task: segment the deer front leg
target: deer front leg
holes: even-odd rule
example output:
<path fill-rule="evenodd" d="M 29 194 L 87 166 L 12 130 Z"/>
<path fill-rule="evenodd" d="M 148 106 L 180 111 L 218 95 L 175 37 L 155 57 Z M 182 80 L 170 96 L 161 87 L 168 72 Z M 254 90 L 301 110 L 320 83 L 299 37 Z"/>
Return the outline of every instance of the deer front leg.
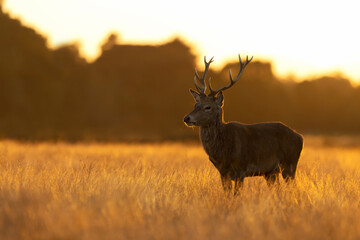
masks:
<path fill-rule="evenodd" d="M 226 192 L 230 192 L 232 189 L 232 183 L 231 179 L 227 176 L 225 176 L 221 175 L 221 179 L 224 191 Z"/>
<path fill-rule="evenodd" d="M 238 195 L 240 191 L 240 189 L 241 189 L 243 185 L 244 177 L 240 177 L 235 179 L 234 196 Z"/>

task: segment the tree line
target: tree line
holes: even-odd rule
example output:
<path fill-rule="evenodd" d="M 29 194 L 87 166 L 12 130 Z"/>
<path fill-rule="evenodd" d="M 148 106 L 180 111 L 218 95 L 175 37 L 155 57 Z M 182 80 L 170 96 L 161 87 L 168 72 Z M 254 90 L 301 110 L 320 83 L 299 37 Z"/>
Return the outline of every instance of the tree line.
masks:
<path fill-rule="evenodd" d="M 76 44 L 68 44 L 53 49 L 48 47 L 46 38 L 30 28 L 23 26 L 19 20 L 12 19 L 0 9 L 0 86 L 0 138 L 39 140 L 102 140 L 107 141 L 130 140 L 180 140 L 196 138 L 197 134 L 184 126 L 182 119 L 193 108 L 193 100 L 187 89 L 192 88 L 196 58 L 189 46 L 179 39 L 173 39 L 166 43 L 157 45 L 128 45 L 119 43 L 115 35 L 110 35 L 102 46 L 102 54 L 93 62 L 89 63 L 82 57 Z M 268 121 L 281 121 L 302 133 L 360 133 L 360 88 L 351 84 L 349 80 L 341 77 L 328 76 L 297 82 L 281 80 L 273 74 L 271 63 L 253 61 L 247 68 L 239 82 L 231 89 L 225 92 L 225 120 L 233 120 L 249 123 Z M 231 68 L 234 73 L 238 71 L 238 63 L 230 63 L 221 70 L 208 72 L 215 84 L 224 84 L 229 81 L 227 69 Z"/>

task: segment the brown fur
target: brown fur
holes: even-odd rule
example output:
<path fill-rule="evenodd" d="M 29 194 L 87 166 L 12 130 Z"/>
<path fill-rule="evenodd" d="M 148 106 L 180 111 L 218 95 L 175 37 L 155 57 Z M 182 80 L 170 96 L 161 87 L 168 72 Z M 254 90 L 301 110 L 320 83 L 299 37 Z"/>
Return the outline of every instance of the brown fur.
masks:
<path fill-rule="evenodd" d="M 245 177 L 254 176 L 264 176 L 269 184 L 278 181 L 278 174 L 282 173 L 283 178 L 287 181 L 295 178 L 297 165 L 303 145 L 303 139 L 300 135 L 282 123 L 276 122 L 271 123 L 243 124 L 236 122 L 225 123 L 223 120 L 223 96 L 221 91 L 216 96 L 212 95 L 207 96 L 190 90 L 196 102 L 194 110 L 184 118 L 184 122 L 189 126 L 200 126 L 200 135 L 203 146 L 211 161 L 220 173 L 223 186 L 225 190 L 229 190 L 233 187 L 231 181 L 235 181 L 235 195 L 242 184 Z"/>

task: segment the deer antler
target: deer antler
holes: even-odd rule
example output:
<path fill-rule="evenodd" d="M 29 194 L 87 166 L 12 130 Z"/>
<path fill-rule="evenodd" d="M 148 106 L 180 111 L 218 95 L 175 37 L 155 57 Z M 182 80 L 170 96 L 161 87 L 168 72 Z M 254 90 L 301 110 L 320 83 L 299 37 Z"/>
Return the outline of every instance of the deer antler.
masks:
<path fill-rule="evenodd" d="M 244 70 L 247 65 L 248 64 L 252 61 L 253 57 L 253 55 L 249 61 L 248 56 L 246 56 L 246 60 L 247 61 L 243 62 L 242 61 L 239 53 L 238 57 L 239 57 L 240 66 L 240 70 L 235 79 L 233 79 L 230 68 L 229 71 L 230 83 L 227 85 L 218 89 L 214 90 L 211 87 L 211 79 L 209 79 L 209 83 L 210 95 L 215 95 L 219 92 L 225 90 L 229 88 L 237 82 L 241 76 Z"/>
<path fill-rule="evenodd" d="M 195 72 L 194 83 L 196 88 L 199 92 L 202 95 L 206 95 L 205 93 L 206 89 L 206 85 L 205 80 L 207 73 L 209 69 L 210 64 L 213 62 L 213 56 L 207 63 L 206 58 L 206 56 L 204 56 L 205 69 L 204 72 L 203 76 L 200 78 L 198 73 L 195 67 Z M 197 84 L 197 79 L 202 85 L 202 87 Z"/>

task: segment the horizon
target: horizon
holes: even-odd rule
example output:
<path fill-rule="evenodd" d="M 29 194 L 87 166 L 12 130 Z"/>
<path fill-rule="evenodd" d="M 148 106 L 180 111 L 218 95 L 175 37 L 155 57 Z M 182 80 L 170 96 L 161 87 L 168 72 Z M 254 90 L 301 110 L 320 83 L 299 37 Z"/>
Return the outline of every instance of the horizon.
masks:
<path fill-rule="evenodd" d="M 82 0 L 75 2 L 67 1 L 60 3 L 52 3 L 41 0 L 29 2 L 22 0 L 6 0 L 3 4 L 3 10 L 13 18 L 19 19 L 23 25 L 33 28 L 48 40 L 49 47 L 54 48 L 65 44 L 78 43 L 81 55 L 88 61 L 92 61 L 101 55 L 100 46 L 109 34 L 116 32 L 119 36 L 119 44 L 152 45 L 162 44 L 177 37 L 190 46 L 197 59 L 196 65 L 201 66 L 203 61 L 202 56 L 215 56 L 214 69 L 220 69 L 230 62 L 236 61 L 239 53 L 244 57 L 248 55 L 259 61 L 271 62 L 275 76 L 282 78 L 291 78 L 297 80 L 303 80 L 325 75 L 340 75 L 356 83 L 360 83 L 360 61 L 357 56 L 360 55 L 360 48 L 356 47 L 360 39 L 354 28 L 360 17 L 355 15 L 354 3 L 347 1 L 340 7 L 334 2 L 311 3 L 312 9 L 306 9 L 310 2 L 290 4 L 285 1 L 277 1 L 273 4 L 264 2 L 259 4 L 245 2 L 232 8 L 226 6 L 237 4 L 229 0 L 220 6 L 207 4 L 207 15 L 197 17 L 197 9 L 201 9 L 203 2 L 191 3 L 186 1 L 175 9 L 171 4 L 158 0 L 152 3 L 141 1 L 122 3 L 107 0 L 106 4 L 93 0 L 86 2 Z M 236 18 L 237 8 L 241 10 L 241 19 Z M 241 31 L 236 30 L 237 26 L 241 27 Z M 184 19 L 182 13 L 188 13 Z M 283 8 L 277 9 L 280 4 Z M 212 18 L 215 13 L 218 17 Z"/>

